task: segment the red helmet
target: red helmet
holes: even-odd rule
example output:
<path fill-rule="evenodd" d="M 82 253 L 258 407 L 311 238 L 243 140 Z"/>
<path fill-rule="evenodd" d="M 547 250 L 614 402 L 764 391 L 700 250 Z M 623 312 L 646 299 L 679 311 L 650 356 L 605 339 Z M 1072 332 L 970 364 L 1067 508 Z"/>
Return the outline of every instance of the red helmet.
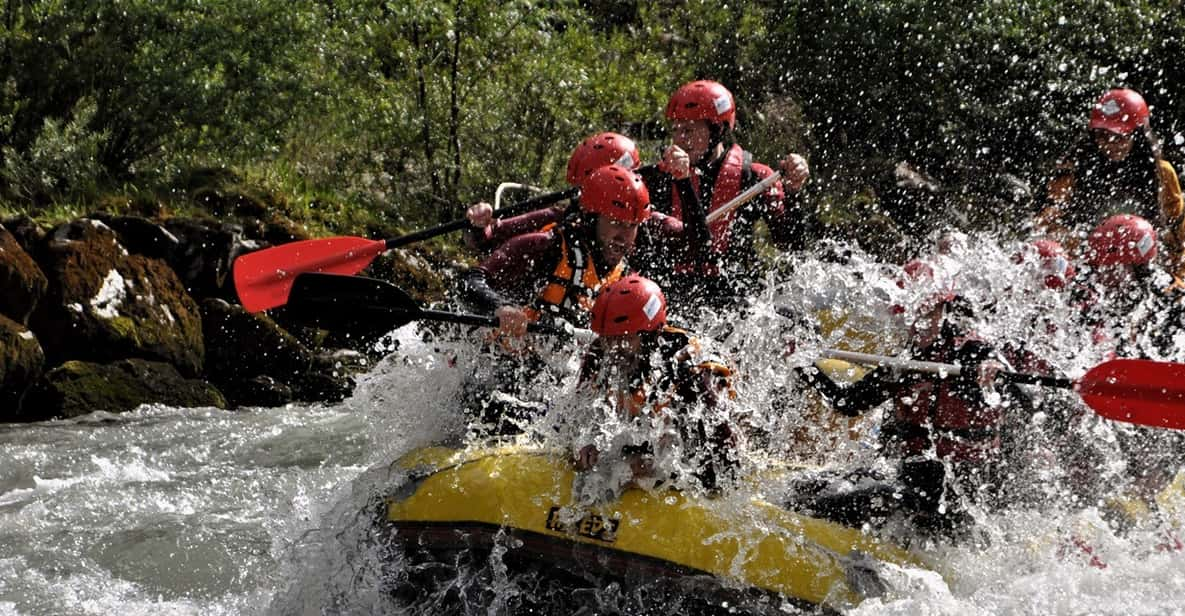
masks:
<path fill-rule="evenodd" d="M 907 277 L 896 281 L 899 288 L 905 288 L 907 282 L 912 283 L 921 280 L 932 281 L 935 277 L 935 272 L 932 266 L 928 263 L 919 259 L 914 259 L 904 264 L 902 268 Z"/>
<path fill-rule="evenodd" d="M 580 207 L 583 211 L 605 216 L 619 221 L 640 224 L 649 218 L 651 213 L 649 193 L 640 176 L 635 172 L 619 165 L 608 165 L 594 170 L 581 185 Z"/>
<path fill-rule="evenodd" d="M 1148 106 L 1141 94 L 1129 89 L 1113 89 L 1104 94 L 1092 109 L 1089 125 L 1089 129 L 1100 129 L 1124 135 L 1129 135 L 1139 127 L 1148 125 L 1150 115 Z"/>
<path fill-rule="evenodd" d="M 575 148 L 568 161 L 566 180 L 570 185 L 577 186 L 595 170 L 605 165 L 615 164 L 635 170 L 640 164 L 640 157 L 636 144 L 629 138 L 614 132 L 603 132 L 588 137 Z"/>
<path fill-rule="evenodd" d="M 659 330 L 666 324 L 666 299 L 660 287 L 652 281 L 636 274 L 631 274 L 616 281 L 601 290 L 593 305 L 591 328 L 599 336 L 614 336 Z"/>
<path fill-rule="evenodd" d="M 727 124 L 730 129 L 735 128 L 735 103 L 732 94 L 722 85 L 713 81 L 694 81 L 680 87 L 671 97 L 666 108 L 665 115 L 668 120 L 703 120 L 713 123 Z"/>
<path fill-rule="evenodd" d="M 1148 221 L 1140 217 L 1126 214 L 1109 217 L 1089 235 L 1087 261 L 1093 267 L 1119 264 L 1128 265 L 1141 265 L 1150 263 L 1157 256 L 1157 238 L 1156 231 Z"/>
<path fill-rule="evenodd" d="M 1050 239 L 1042 238 L 1032 242 L 1031 247 L 1037 254 L 1039 271 L 1044 275 L 1045 288 L 1058 289 L 1064 287 L 1068 281 L 1072 279 L 1076 273 L 1073 263 L 1069 260 L 1066 252 L 1060 243 Z M 1025 252 L 1014 254 L 1013 261 L 1018 264 L 1025 262 Z"/>

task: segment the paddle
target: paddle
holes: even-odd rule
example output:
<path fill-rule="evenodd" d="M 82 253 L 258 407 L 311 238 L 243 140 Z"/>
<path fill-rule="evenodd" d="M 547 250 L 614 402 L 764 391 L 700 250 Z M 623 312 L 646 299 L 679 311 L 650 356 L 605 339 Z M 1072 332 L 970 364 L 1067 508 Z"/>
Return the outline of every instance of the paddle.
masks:
<path fill-rule="evenodd" d="M 340 274 L 305 272 L 295 277 L 287 303 L 287 316 L 301 322 L 324 328 L 364 335 L 380 335 L 417 320 L 427 320 L 485 327 L 498 327 L 498 319 L 492 316 L 423 309 L 417 301 L 400 288 L 388 282 L 372 278 Z M 565 328 L 532 322 L 528 327 L 529 332 L 555 335 L 572 335 Z"/>
<path fill-rule="evenodd" d="M 781 179 L 781 172 L 778 171 L 749 188 L 707 215 L 706 219 L 708 223 L 712 223 L 753 199 Z"/>
<path fill-rule="evenodd" d="M 1112 420 L 1148 426 L 1185 430 L 1185 364 L 1138 359 L 1114 359 L 1095 366 L 1077 380 L 1011 372 L 1000 372 L 996 378 L 1009 382 L 1072 389 L 1078 393 L 1086 404 L 1101 416 Z M 862 353 L 825 349 L 820 356 L 869 365 L 885 365 L 915 371 L 952 376 L 960 375 L 961 367 L 956 365 L 917 361 Z"/>
<path fill-rule="evenodd" d="M 380 254 L 388 250 L 454 231 L 469 228 L 470 224 L 467 219 L 460 219 L 439 226 L 386 240 L 373 240 L 361 237 L 343 236 L 294 242 L 242 255 L 235 260 L 233 270 L 234 283 L 242 305 L 251 313 L 284 305 L 288 300 L 289 292 L 297 275 L 307 272 L 324 272 L 338 274 L 354 274 L 365 268 Z M 500 217 L 507 217 L 538 209 L 578 195 L 579 189 L 575 187 L 564 190 L 540 195 L 496 211 Z"/>

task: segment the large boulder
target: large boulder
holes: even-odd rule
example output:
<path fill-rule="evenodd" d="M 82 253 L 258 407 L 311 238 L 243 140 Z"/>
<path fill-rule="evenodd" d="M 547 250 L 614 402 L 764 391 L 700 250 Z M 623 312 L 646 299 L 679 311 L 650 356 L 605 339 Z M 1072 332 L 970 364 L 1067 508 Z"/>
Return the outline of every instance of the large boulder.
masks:
<path fill-rule="evenodd" d="M 134 359 L 127 359 L 108 364 L 74 361 L 67 362 L 45 374 L 29 391 L 22 406 L 21 419 L 27 421 L 75 417 L 95 411 L 122 412 L 132 410 L 143 404 L 155 403 L 183 407 L 226 407 L 226 401 L 216 388 L 202 380 L 185 378 L 170 364 Z"/>
<path fill-rule="evenodd" d="M 189 218 L 172 218 L 162 223 L 136 216 L 117 216 L 98 212 L 89 218 L 101 221 L 115 232 L 120 242 L 130 253 L 164 261 L 172 267 L 189 294 L 198 300 L 208 297 L 221 297 L 234 300 L 234 291 L 228 283 L 233 260 L 237 255 L 258 248 L 258 242 L 245 240 L 242 225 Z"/>
<path fill-rule="evenodd" d="M 128 254 L 111 229 L 99 221 L 82 219 L 57 227 L 48 235 L 37 257 L 49 281 L 48 291 L 29 321 L 40 339 L 50 365 L 72 360 L 104 362 L 133 357 L 170 363 L 187 376 L 198 376 L 203 365 L 204 349 L 198 306 L 186 292 L 173 270 L 162 261 Z"/>
<path fill-rule="evenodd" d="M 249 313 L 240 306 L 216 299 L 205 299 L 200 306 L 207 346 L 206 373 L 215 383 L 261 375 L 272 376 L 285 382 L 308 371 L 313 366 L 314 354 L 266 315 Z"/>
<path fill-rule="evenodd" d="M 223 391 L 233 406 L 272 406 L 292 401 L 337 401 L 348 395 L 353 386 L 348 370 L 336 366 L 341 362 L 330 356 L 318 355 L 265 315 L 248 313 L 240 306 L 216 299 L 205 299 L 200 306 L 206 338 L 206 376 Z"/>
<path fill-rule="evenodd" d="M 22 247 L 17 240 L 4 226 L 0 224 L 0 289 L 4 289 L 0 296 L 0 314 L 26 326 L 29 317 L 47 289 L 47 279 L 33 259 Z"/>
<path fill-rule="evenodd" d="M 418 301 L 424 303 L 430 303 L 444 299 L 451 283 L 432 264 L 446 261 L 444 255 L 432 252 L 430 247 L 413 246 L 408 248 L 389 251 L 376 257 L 360 275 L 386 280 L 401 288 Z M 463 271 L 467 267 L 460 264 L 451 264 L 456 271 Z"/>
<path fill-rule="evenodd" d="M 0 314 L 0 422 L 16 421 L 22 397 L 30 384 L 40 376 L 44 367 L 44 355 L 40 345 L 34 334 L 20 324 Z"/>

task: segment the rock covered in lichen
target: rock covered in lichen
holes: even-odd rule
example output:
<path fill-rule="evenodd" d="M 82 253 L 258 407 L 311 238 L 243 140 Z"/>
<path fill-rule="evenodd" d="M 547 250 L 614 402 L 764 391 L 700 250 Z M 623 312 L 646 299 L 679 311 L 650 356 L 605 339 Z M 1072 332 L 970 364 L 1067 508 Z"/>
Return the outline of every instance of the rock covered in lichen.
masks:
<path fill-rule="evenodd" d="M 98 220 L 80 219 L 56 228 L 46 238 L 38 256 L 49 282 L 47 296 L 32 316 L 31 325 L 41 340 L 48 359 L 53 363 L 74 360 L 103 362 L 127 358 L 139 358 L 170 363 L 188 377 L 200 374 L 204 359 L 204 345 L 197 305 L 187 293 L 175 273 L 161 260 L 128 254 L 112 230 Z"/>

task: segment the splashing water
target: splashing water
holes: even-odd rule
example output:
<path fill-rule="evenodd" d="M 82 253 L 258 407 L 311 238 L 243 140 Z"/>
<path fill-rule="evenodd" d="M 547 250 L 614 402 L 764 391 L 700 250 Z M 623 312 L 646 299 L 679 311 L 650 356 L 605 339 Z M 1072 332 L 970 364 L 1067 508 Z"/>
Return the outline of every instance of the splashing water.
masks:
<path fill-rule="evenodd" d="M 354 395 L 344 403 L 233 412 L 148 406 L 120 416 L 99 412 L 75 420 L 0 427 L 0 614 L 217 614 L 426 613 L 450 604 L 459 613 L 555 612 L 557 598 L 582 613 L 688 613 L 700 592 L 695 580 L 630 588 L 615 586 L 564 588 L 553 577 L 510 566 L 516 538 L 499 533 L 489 553 L 460 554 L 453 563 L 429 565 L 395 550 L 375 524 L 381 500 L 410 479 L 391 462 L 429 443 L 466 444 L 465 392 L 509 362 L 480 351 L 476 335 L 421 331 L 412 326 L 396 332 L 397 349 L 360 380 Z M 795 368 L 810 367 L 822 349 L 838 347 L 904 357 L 911 311 L 934 293 L 955 288 L 979 308 L 974 326 L 988 340 L 1020 344 L 1073 378 L 1105 356 L 1075 319 L 1075 309 L 1058 291 L 1047 289 L 1033 260 L 1016 262 L 1022 247 L 972 235 L 946 241 L 928 257 L 934 276 L 915 280 L 898 266 L 882 264 L 853 248 L 844 259 L 802 257 L 776 263 L 763 290 L 747 299 L 738 314 L 696 314 L 692 324 L 738 367 L 737 398 L 727 410 L 743 417 L 749 436 L 741 451 L 743 475 L 759 477 L 772 461 L 842 472 L 858 468 L 888 469 L 878 445 L 879 411 L 850 421 L 832 413 L 802 386 Z M 1007 468 L 1013 507 L 990 511 L 971 506 L 981 540 L 972 545 L 931 545 L 923 550 L 933 569 L 884 565 L 879 574 L 888 590 L 851 610 L 856 614 L 1183 614 L 1185 551 L 1172 543 L 1185 521 L 1185 505 L 1162 492 L 1159 516 L 1135 516 L 1129 526 L 1116 525 L 1111 498 L 1131 486 L 1132 466 L 1144 454 L 1179 470 L 1184 450 L 1172 434 L 1112 423 L 1080 411 L 1067 436 L 1051 428 L 1068 409 L 1081 409 L 1073 393 L 1026 388 L 1036 408 L 1019 426 L 1020 458 Z M 543 417 L 529 426 L 533 439 L 568 454 L 591 441 L 612 452 L 630 426 L 576 391 L 574 380 L 582 349 L 570 344 L 543 352 L 541 362 L 520 373 L 518 398 L 538 404 Z M 744 481 L 710 505 L 745 525 L 743 504 L 755 493 L 775 494 L 786 487 L 773 480 Z M 621 469 L 611 460 L 583 479 L 590 502 L 624 490 Z M 795 605 L 775 598 L 741 598 L 711 607 L 724 613 L 794 613 Z M 436 591 L 413 596 L 392 594 L 392 581 L 432 577 Z M 662 465 L 678 468 L 683 457 L 676 442 Z M 711 409 L 690 410 L 711 421 Z"/>

